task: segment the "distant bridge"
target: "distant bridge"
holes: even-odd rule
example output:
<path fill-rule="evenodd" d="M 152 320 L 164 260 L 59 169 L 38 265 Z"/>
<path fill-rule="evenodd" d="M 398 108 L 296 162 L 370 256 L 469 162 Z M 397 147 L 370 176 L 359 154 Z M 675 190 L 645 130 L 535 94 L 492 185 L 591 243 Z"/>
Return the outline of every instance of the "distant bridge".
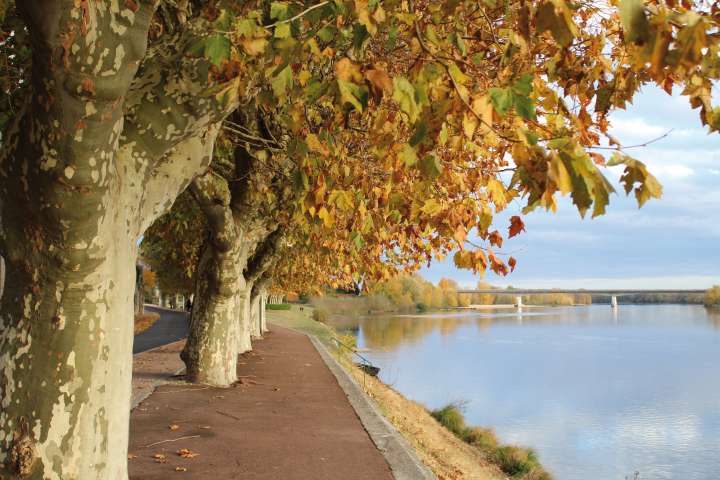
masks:
<path fill-rule="evenodd" d="M 559 293 L 568 294 L 585 294 L 607 296 L 611 297 L 611 306 L 617 309 L 617 297 L 646 294 L 673 294 L 677 295 L 686 294 L 704 294 L 706 290 L 684 289 L 459 289 L 456 293 L 472 294 L 513 295 L 516 297 L 515 304 L 518 308 L 522 307 L 522 295 L 549 294 Z"/>

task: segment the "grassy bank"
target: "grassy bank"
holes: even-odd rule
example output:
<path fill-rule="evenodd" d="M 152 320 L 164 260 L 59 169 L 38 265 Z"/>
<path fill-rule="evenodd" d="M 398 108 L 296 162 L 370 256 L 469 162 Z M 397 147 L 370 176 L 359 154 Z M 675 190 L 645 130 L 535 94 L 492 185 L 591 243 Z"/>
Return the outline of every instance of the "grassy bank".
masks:
<path fill-rule="evenodd" d="M 406 398 L 392 388 L 354 366 L 346 351 L 338 351 L 331 340 L 337 335 L 332 328 L 313 319 L 313 308 L 293 306 L 291 311 L 268 311 L 268 320 L 272 324 L 294 329 L 315 335 L 330 347 L 339 361 L 353 376 L 369 397 L 373 399 L 381 411 L 414 448 L 420 459 L 442 480 L 489 480 L 502 479 L 545 480 L 551 478 L 542 469 L 531 451 L 517 447 L 500 445 L 490 430 L 466 426 L 460 410 L 453 405 L 432 413 L 423 406 Z M 353 340 L 343 338 L 347 344 Z"/>
<path fill-rule="evenodd" d="M 159 320 L 160 316 L 158 313 L 151 312 L 147 312 L 142 314 L 136 314 L 134 322 L 134 334 L 136 335 L 145 331 L 152 327 L 157 320 Z"/>
<path fill-rule="evenodd" d="M 479 427 L 467 426 L 460 407 L 454 404 L 449 404 L 442 408 L 431 411 L 430 415 L 462 441 L 482 451 L 490 461 L 500 468 L 506 474 L 516 478 L 539 480 L 550 480 L 551 476 L 542 468 L 536 455 L 533 450 L 512 445 L 501 445 L 492 430 Z"/>

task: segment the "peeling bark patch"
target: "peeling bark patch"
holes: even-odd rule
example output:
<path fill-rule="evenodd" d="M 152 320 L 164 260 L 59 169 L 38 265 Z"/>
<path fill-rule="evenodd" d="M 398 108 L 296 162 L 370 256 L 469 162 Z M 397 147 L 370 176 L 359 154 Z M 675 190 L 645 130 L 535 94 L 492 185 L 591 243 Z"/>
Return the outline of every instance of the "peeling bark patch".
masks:
<path fill-rule="evenodd" d="M 22 478 L 29 476 L 33 472 L 33 467 L 37 458 L 36 450 L 33 441 L 25 430 L 27 429 L 24 423 L 21 432 L 16 432 L 12 446 L 9 451 L 8 458 L 8 464 L 12 472 Z"/>

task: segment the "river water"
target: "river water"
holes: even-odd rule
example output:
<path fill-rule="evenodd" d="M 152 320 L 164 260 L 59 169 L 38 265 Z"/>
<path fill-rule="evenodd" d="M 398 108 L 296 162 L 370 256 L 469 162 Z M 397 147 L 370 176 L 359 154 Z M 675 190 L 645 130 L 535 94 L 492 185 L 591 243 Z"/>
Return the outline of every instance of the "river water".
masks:
<path fill-rule="evenodd" d="M 408 316 L 372 316 L 358 320 L 358 346 L 369 349 L 367 356 L 381 368 L 381 378 L 408 397 L 434 409 L 450 402 L 462 402 L 468 424 L 493 427 L 502 442 L 532 447 L 556 480 L 625 480 L 640 471 L 639 479 L 719 480 L 720 474 L 720 315 L 699 306 L 675 305 L 621 305 L 616 312 L 606 305 L 583 307 L 527 308 L 520 314 L 512 310 L 464 311 Z"/>

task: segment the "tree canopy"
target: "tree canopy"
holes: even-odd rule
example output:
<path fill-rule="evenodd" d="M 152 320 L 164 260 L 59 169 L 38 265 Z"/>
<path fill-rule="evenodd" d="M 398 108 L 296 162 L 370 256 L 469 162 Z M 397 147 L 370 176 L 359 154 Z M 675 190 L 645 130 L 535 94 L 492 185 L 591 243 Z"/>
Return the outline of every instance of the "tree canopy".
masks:
<path fill-rule="evenodd" d="M 611 111 L 626 107 L 644 84 L 686 96 L 710 131 L 720 130 L 720 110 L 711 103 L 720 59 L 717 2 L 682 0 L 449 0 L 440 2 L 411 0 L 232 1 L 228 0 L 23 0 L 0 0 L 0 215 L 0 251 L 8 267 L 0 333 L 0 457 L 11 459 L 0 467 L 0 476 L 126 478 L 124 457 L 108 451 L 126 446 L 132 335 L 132 276 L 139 238 L 188 186 L 205 220 L 180 216 L 165 219 L 165 236 L 206 227 L 211 245 L 201 256 L 205 313 L 195 324 L 218 374 L 207 381 L 220 385 L 233 381 L 236 354 L 250 343 L 234 342 L 239 328 L 233 323 L 276 258 L 275 275 L 289 281 L 376 282 L 453 252 L 457 267 L 509 274 L 517 261 L 500 253 L 504 240 L 524 231 L 523 215 L 540 208 L 555 210 L 558 195 L 569 195 L 581 215 L 603 215 L 615 187 L 602 174 L 607 167 L 622 167 L 621 188 L 641 205 L 663 192 L 658 182 L 609 132 Z M 512 205 L 519 209 L 506 225 L 497 225 L 497 214 Z M 215 143 L 220 131 L 232 139 L 226 155 Z"/>

